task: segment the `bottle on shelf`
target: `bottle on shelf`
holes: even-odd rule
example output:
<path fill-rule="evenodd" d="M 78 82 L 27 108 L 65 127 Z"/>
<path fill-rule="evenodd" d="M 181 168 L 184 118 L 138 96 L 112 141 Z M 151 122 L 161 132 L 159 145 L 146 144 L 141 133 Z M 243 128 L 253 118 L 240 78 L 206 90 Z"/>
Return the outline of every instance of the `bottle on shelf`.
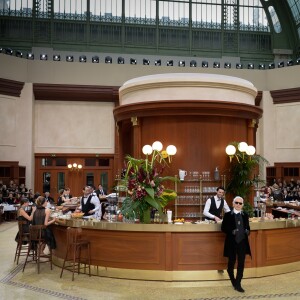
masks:
<path fill-rule="evenodd" d="M 215 181 L 219 181 L 220 179 L 220 174 L 218 168 L 219 167 L 216 167 L 214 173 L 214 179 Z"/>

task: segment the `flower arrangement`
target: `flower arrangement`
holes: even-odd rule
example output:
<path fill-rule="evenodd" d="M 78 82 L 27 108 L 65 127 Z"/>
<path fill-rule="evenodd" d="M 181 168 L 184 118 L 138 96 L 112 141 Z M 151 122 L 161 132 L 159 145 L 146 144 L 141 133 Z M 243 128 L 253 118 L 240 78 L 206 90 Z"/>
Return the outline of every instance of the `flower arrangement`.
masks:
<path fill-rule="evenodd" d="M 171 155 L 175 155 L 169 153 L 165 150 L 161 151 L 162 147 L 155 147 L 155 142 L 152 146 L 149 146 L 147 152 L 144 145 L 143 151 L 146 155 L 146 159 L 137 159 L 130 156 L 126 156 L 126 167 L 124 173 L 124 183 L 127 189 L 127 197 L 123 200 L 121 211 L 124 216 L 129 219 L 140 218 L 140 222 L 147 223 L 150 221 L 150 210 L 153 208 L 157 210 L 162 215 L 163 208 L 171 201 L 175 199 L 177 195 L 175 191 L 164 187 L 163 183 L 167 181 L 175 181 L 179 180 L 175 177 L 170 176 L 162 177 L 162 174 L 164 170 L 168 165 L 167 157 L 171 162 Z M 151 147 L 151 152 L 149 147 Z"/>

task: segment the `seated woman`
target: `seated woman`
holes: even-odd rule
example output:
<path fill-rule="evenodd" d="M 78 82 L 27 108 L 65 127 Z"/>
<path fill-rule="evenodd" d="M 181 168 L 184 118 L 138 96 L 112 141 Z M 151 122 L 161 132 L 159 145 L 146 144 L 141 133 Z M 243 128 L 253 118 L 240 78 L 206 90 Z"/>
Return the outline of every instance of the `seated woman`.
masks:
<path fill-rule="evenodd" d="M 36 209 L 34 213 L 33 214 L 33 222 L 32 220 L 33 225 L 43 225 L 47 226 L 44 231 L 44 237 L 49 248 L 51 249 L 55 249 L 56 247 L 56 243 L 55 238 L 51 229 L 51 228 L 48 226 L 52 224 L 57 220 L 55 219 L 50 220 L 50 218 L 51 210 L 47 208 L 46 209 L 47 203 L 44 197 L 40 196 L 36 199 Z"/>
<path fill-rule="evenodd" d="M 20 201 L 20 206 L 17 212 L 17 220 L 20 221 L 26 221 L 26 224 L 23 224 L 22 229 L 23 233 L 29 233 L 29 225 L 31 222 L 33 218 L 33 214 L 36 208 L 37 207 L 32 207 L 32 211 L 31 215 L 28 214 L 26 210 L 26 209 L 29 205 L 29 200 L 26 198 L 22 198 Z M 16 236 L 15 241 L 18 242 L 19 236 L 19 231 Z M 25 244 L 28 242 L 26 240 L 22 242 Z"/>

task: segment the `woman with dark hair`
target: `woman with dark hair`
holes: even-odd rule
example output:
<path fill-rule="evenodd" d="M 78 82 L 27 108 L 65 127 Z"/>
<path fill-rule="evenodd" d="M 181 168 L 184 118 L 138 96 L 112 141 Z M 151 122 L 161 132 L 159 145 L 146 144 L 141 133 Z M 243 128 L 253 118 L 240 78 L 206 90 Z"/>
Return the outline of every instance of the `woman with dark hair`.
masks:
<path fill-rule="evenodd" d="M 31 222 L 33 218 L 33 214 L 36 208 L 37 207 L 32 207 L 32 211 L 31 215 L 28 214 L 26 210 L 26 209 L 29 205 L 29 200 L 26 198 L 22 198 L 20 201 L 20 207 L 17 212 L 17 220 L 20 221 L 26 221 L 27 223 L 22 226 L 23 233 L 29 233 L 29 225 Z M 19 232 L 18 232 L 15 239 L 18 243 L 19 236 Z"/>
<path fill-rule="evenodd" d="M 46 209 L 47 203 L 44 197 L 40 196 L 36 199 L 36 209 L 33 215 L 33 225 L 43 225 L 47 226 L 44 230 L 44 237 L 49 248 L 51 249 L 55 249 L 56 247 L 56 243 L 55 238 L 51 229 L 51 228 L 48 226 L 52 224 L 57 220 L 55 219 L 50 220 L 50 218 L 51 210 L 47 208 Z"/>

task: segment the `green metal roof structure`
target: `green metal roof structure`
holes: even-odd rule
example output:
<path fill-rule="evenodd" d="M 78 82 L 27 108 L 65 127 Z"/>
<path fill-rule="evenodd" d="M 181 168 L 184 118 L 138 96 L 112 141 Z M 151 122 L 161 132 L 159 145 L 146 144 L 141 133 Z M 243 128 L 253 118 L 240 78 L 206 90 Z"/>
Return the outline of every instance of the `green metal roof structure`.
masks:
<path fill-rule="evenodd" d="M 277 58 L 296 60 L 300 55 L 300 0 L 143 0 L 0 0 L 0 45 L 2 53 L 12 48 L 12 56 L 16 53 L 29 52 L 34 47 L 52 48 L 56 51 L 64 51 L 68 50 L 84 52 L 89 52 L 152 55 L 200 57 L 206 58 L 239 57 L 241 63 L 268 63 Z"/>

